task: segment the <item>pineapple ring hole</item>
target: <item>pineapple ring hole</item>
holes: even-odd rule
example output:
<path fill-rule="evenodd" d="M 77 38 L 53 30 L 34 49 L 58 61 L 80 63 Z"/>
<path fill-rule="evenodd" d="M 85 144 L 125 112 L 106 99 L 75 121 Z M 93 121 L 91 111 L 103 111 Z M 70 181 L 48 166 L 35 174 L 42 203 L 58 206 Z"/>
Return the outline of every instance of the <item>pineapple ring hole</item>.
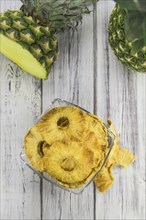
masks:
<path fill-rule="evenodd" d="M 66 117 L 62 117 L 58 119 L 60 120 L 57 121 L 57 126 L 63 128 L 70 126 L 69 125 L 69 119 Z"/>
<path fill-rule="evenodd" d="M 65 158 L 63 159 L 61 164 L 61 168 L 65 170 L 66 171 L 70 171 L 74 170 L 74 169 L 76 165 L 76 163 L 74 157 L 70 156 L 71 157 Z"/>
<path fill-rule="evenodd" d="M 38 144 L 37 149 L 38 147 L 38 153 L 42 158 L 44 156 L 45 150 L 47 150 L 50 146 L 46 141 L 42 141 Z"/>

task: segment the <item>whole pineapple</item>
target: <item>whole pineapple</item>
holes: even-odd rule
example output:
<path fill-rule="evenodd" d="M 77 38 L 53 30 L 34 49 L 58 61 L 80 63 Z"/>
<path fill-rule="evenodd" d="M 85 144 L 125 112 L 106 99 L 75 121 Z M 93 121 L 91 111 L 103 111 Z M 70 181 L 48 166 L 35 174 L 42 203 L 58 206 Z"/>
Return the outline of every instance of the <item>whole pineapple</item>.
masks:
<path fill-rule="evenodd" d="M 109 26 L 109 41 L 112 48 L 115 54 L 122 63 L 129 69 L 136 70 L 137 72 L 141 72 L 146 73 L 146 0 L 113 0 L 117 3 L 110 17 Z"/>
<path fill-rule="evenodd" d="M 58 42 L 56 36 L 58 32 L 67 28 L 71 28 L 76 26 L 78 22 L 82 20 L 82 14 L 90 12 L 87 6 L 90 1 L 84 0 L 21 0 L 23 4 L 20 10 L 15 11 L 9 10 L 5 12 L 0 14 L 0 43 L 1 41 L 0 52 L 2 53 L 14 62 L 19 66 L 25 71 L 30 74 L 40 79 L 46 79 L 49 73 L 51 68 L 57 57 L 58 53 Z"/>

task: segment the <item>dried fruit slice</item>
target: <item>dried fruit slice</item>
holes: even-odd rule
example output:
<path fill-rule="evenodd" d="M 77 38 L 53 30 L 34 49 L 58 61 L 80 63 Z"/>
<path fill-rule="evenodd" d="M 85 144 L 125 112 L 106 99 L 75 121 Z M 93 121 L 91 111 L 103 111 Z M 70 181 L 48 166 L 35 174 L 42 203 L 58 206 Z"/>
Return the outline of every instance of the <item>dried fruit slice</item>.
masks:
<path fill-rule="evenodd" d="M 95 179 L 94 182 L 96 186 L 99 190 L 100 192 L 104 192 L 109 188 L 111 187 L 114 181 L 114 179 L 112 173 L 112 165 L 111 167 L 107 168 L 109 167 L 104 167 Z"/>
<path fill-rule="evenodd" d="M 119 140 L 119 136 L 112 122 L 113 121 L 108 120 L 109 126 L 110 126 L 110 130 L 115 134 L 115 138 L 114 145 L 107 161 L 107 165 L 109 168 L 110 164 L 113 164 L 114 166 L 118 165 L 117 166 L 119 165 L 124 167 L 128 167 L 130 164 L 134 162 L 136 158 L 133 155 L 130 151 L 124 148 L 121 148 L 120 145 Z"/>
<path fill-rule="evenodd" d="M 24 139 L 24 146 L 25 152 L 33 167 L 40 171 L 44 171 L 43 162 L 42 157 L 43 159 L 44 153 L 43 148 L 49 148 L 50 146 L 44 141 L 42 137 L 38 131 L 36 127 L 32 127 L 26 135 Z"/>
<path fill-rule="evenodd" d="M 77 141 L 81 140 L 82 137 L 86 129 L 85 125 L 86 126 L 84 117 L 84 113 L 79 108 L 72 106 L 68 106 L 64 107 L 60 107 L 54 108 L 44 115 L 37 125 L 36 125 L 41 134 L 46 141 L 51 144 L 55 141 L 59 140 L 61 141 L 65 141 L 69 140 Z"/>
<path fill-rule="evenodd" d="M 112 170 L 114 166 L 118 166 L 119 165 L 124 167 L 128 167 L 130 164 L 134 162 L 136 158 L 133 155 L 129 150 L 125 149 L 120 147 L 119 142 L 119 137 L 113 124 L 109 119 L 108 121 L 110 128 L 110 130 L 114 133 L 116 137 L 114 143 L 114 145 L 106 163 L 102 170 L 100 171 L 99 175 L 95 178 L 94 182 L 99 191 L 103 192 L 110 188 L 113 183 L 114 179 L 113 175 L 112 174 Z"/>
<path fill-rule="evenodd" d="M 64 184 L 72 184 L 78 182 L 84 181 L 90 174 L 92 170 L 93 166 L 92 159 L 92 154 L 87 156 L 84 152 L 84 150 L 79 142 L 71 142 L 67 144 L 65 144 L 59 141 L 58 141 L 53 144 L 45 155 L 43 161 L 45 169 L 46 172 L 50 174 L 50 175 Z"/>
<path fill-rule="evenodd" d="M 107 137 L 108 137 L 107 133 L 107 129 L 103 122 L 96 116 L 92 114 L 88 113 L 90 114 L 86 114 L 85 117 L 85 118 L 87 125 L 88 129 L 90 132 L 94 132 L 97 136 L 98 140 L 98 143 L 103 150 L 105 150 L 106 149 L 108 145 L 108 141 Z"/>
<path fill-rule="evenodd" d="M 121 148 L 117 159 L 117 165 L 122 166 L 126 168 L 132 163 L 135 161 L 135 158 L 132 153 L 128 150 L 124 148 Z"/>
<path fill-rule="evenodd" d="M 90 154 L 92 153 L 93 157 L 92 155 L 93 161 L 93 166 L 95 167 L 100 166 L 98 165 L 102 162 L 100 161 L 103 161 L 105 157 L 105 153 L 99 144 L 97 136 L 94 132 L 90 132 L 90 134 L 89 132 L 85 138 L 84 136 L 83 145 L 83 146 L 85 150 L 84 150 L 87 155 L 90 153 Z"/>

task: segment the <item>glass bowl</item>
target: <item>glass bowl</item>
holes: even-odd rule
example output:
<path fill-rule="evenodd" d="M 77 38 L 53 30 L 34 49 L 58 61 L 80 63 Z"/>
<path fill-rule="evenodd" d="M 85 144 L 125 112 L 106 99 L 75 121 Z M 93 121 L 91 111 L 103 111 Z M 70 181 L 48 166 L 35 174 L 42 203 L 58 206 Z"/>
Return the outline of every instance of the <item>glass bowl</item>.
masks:
<path fill-rule="evenodd" d="M 65 187 L 59 184 L 55 179 L 50 176 L 49 175 L 49 174 L 44 172 L 40 172 L 33 167 L 30 163 L 24 151 L 24 147 L 20 155 L 21 162 L 26 166 L 29 168 L 36 174 L 43 179 L 53 184 L 62 189 L 71 193 L 78 194 L 82 193 L 84 189 L 88 186 L 99 173 L 105 164 L 108 158 L 114 144 L 115 136 L 106 125 L 105 126 L 107 127 L 108 135 L 108 149 L 109 149 L 107 153 L 103 162 L 93 177 L 85 184 L 80 188 L 75 188 L 73 189 Z M 90 113 L 90 112 L 86 110 L 79 106 L 64 100 L 58 98 L 54 100 L 46 111 L 39 117 L 37 123 L 41 118 L 42 116 L 52 109 L 56 107 L 71 106 L 69 105 L 75 106 L 79 108 L 85 112 Z"/>

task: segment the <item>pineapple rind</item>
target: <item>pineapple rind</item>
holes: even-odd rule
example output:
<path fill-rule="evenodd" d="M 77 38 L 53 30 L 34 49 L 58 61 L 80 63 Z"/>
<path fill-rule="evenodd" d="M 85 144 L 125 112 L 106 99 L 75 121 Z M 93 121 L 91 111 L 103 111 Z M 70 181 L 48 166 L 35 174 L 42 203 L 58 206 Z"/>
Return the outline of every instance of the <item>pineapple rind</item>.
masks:
<path fill-rule="evenodd" d="M 39 62 L 46 73 L 46 77 L 44 78 L 47 78 L 47 74 L 48 74 L 52 65 L 55 61 L 58 55 L 58 43 L 56 38 L 48 27 L 42 26 L 39 22 L 39 21 L 34 20 L 31 16 L 27 17 L 21 10 L 15 11 L 8 10 L 5 12 L 0 14 L 0 33 L 4 35 L 15 42 L 19 44 L 24 48 L 31 53 L 34 58 Z M 29 68 L 22 68 L 20 60 L 17 64 L 24 70 Z M 31 74 L 31 69 L 27 72 Z M 10 59 L 14 57 L 10 56 L 9 56 Z M 35 63 L 30 64 L 35 66 Z M 40 71 L 40 77 L 38 78 L 41 78 L 41 73 Z M 25 58 L 25 52 L 24 54 L 24 60 Z M 35 76 L 35 73 L 31 75 Z M 26 63 L 26 67 L 27 65 L 29 63 Z"/>
<path fill-rule="evenodd" d="M 115 54 L 120 61 L 129 69 L 135 70 L 138 72 L 146 73 L 146 48 L 144 47 L 137 53 L 133 55 L 131 54 L 132 48 L 132 42 L 130 42 L 125 38 L 124 25 L 125 18 L 127 13 L 125 9 L 123 9 L 118 5 L 116 5 L 110 17 L 109 28 L 109 41 L 112 48 Z"/>

